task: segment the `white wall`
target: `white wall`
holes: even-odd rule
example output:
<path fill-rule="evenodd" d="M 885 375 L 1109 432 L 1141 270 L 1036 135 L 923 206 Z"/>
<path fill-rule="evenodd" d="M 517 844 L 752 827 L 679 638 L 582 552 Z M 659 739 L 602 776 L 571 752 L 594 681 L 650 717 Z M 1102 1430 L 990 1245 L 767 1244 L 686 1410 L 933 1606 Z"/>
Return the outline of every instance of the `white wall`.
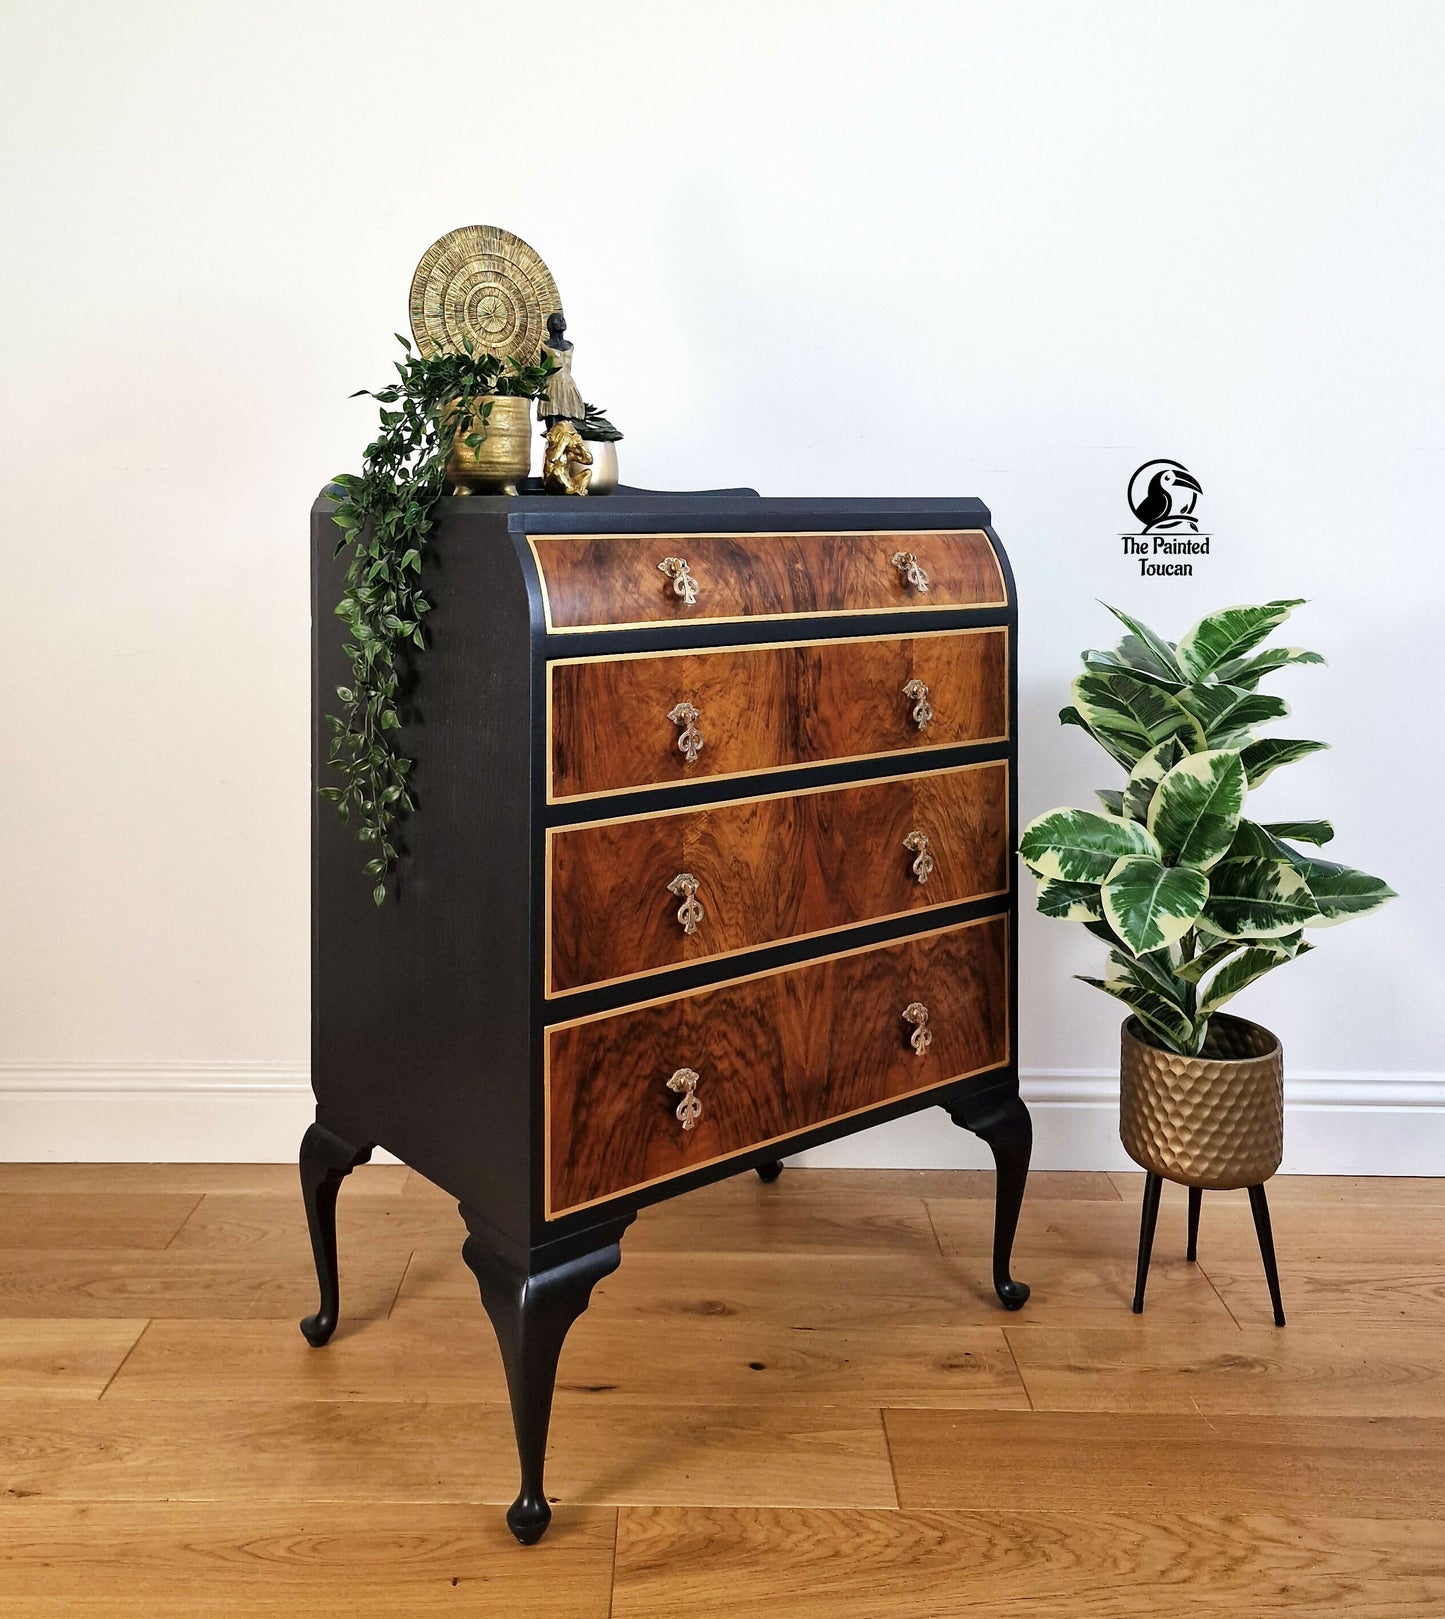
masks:
<path fill-rule="evenodd" d="M 505 224 L 541 250 L 563 290 L 583 388 L 625 428 L 624 478 L 671 487 L 751 482 L 766 493 L 976 493 L 991 504 L 1017 571 L 1022 604 L 1022 805 L 1028 815 L 1109 782 L 1104 756 L 1053 721 L 1080 648 L 1110 636 L 1100 596 L 1178 631 L 1208 606 L 1287 594 L 1311 598 L 1290 634 L 1332 660 L 1281 682 L 1297 709 L 1289 730 L 1335 746 L 1270 783 L 1272 812 L 1333 815 L 1343 857 L 1390 877 L 1405 897 L 1251 992 L 1248 1009 L 1283 1032 L 1298 1095 L 1293 1167 L 1432 1168 L 1441 1144 L 1440 742 L 1442 334 L 1445 7 L 1435 4 L 813 3 L 551 7 L 462 3 L 9 0 L 0 9 L 0 506 L 8 680 L 3 719 L 0 1156 L 288 1156 L 304 1117 L 307 1044 L 307 507 L 323 478 L 355 464 L 373 408 L 346 395 L 385 377 L 416 258 L 444 230 L 473 221 Z M 1107 1161 L 1117 1010 L 1069 976 L 1095 959 L 1091 940 L 1030 915 L 1024 927 L 1023 1054 L 1047 1163 Z M 1217 553 L 1192 581 L 1140 581 L 1116 552 L 1128 473 L 1159 454 L 1181 457 L 1201 479 Z M 849 1161 L 971 1162 L 972 1146 L 926 1117 L 848 1145 Z"/>

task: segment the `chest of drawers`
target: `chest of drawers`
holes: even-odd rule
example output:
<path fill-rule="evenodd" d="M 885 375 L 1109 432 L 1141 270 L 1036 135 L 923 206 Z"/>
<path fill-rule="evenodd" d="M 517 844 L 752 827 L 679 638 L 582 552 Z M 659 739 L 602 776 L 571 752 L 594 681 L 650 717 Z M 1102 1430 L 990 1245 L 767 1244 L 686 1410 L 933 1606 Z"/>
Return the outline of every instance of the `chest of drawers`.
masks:
<path fill-rule="evenodd" d="M 622 491 L 604 500 L 444 500 L 425 565 L 430 647 L 414 661 L 405 736 L 417 809 L 402 826 L 404 853 L 385 906 L 372 905 L 363 845 L 318 801 L 313 836 L 313 1078 L 318 1111 L 301 1147 L 301 1176 L 322 1294 L 302 1331 L 322 1345 L 339 1315 L 334 1205 L 344 1175 L 382 1145 L 458 1199 L 468 1233 L 463 1249 L 502 1347 L 523 1479 L 507 1521 L 520 1541 L 536 1541 L 550 1520 L 541 1473 L 559 1351 L 594 1284 L 620 1263 L 620 1238 L 640 1207 L 744 1170 L 774 1179 L 782 1156 L 929 1106 L 987 1140 L 998 1167 L 993 1282 L 1009 1309 L 1028 1297 L 1008 1268 L 1031 1142 L 1015 1068 L 1015 606 L 1008 564 L 981 504 L 966 500 L 763 500 L 748 492 L 671 496 Z M 348 672 L 332 608 L 342 589 L 328 501 L 313 510 L 313 712 L 316 783 L 325 783 L 331 697 Z"/>

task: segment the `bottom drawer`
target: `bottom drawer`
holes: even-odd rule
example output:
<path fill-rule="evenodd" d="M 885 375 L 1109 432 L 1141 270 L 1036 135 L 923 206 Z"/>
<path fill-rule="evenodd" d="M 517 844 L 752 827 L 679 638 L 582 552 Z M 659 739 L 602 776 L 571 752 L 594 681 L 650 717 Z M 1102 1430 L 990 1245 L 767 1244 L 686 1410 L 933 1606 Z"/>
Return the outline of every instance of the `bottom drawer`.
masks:
<path fill-rule="evenodd" d="M 547 1033 L 546 1073 L 549 1218 L 881 1104 L 999 1066 L 1009 1061 L 1008 917 L 994 916 L 906 939 L 551 1028 Z M 685 1108 L 693 1123 L 686 1129 L 678 1111 Z"/>

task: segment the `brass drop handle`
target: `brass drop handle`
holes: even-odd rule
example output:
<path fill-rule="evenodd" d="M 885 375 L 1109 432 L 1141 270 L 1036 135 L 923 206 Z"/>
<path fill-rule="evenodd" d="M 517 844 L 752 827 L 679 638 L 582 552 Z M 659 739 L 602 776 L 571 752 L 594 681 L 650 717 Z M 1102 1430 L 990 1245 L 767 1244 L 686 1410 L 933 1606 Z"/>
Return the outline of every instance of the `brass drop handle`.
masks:
<path fill-rule="evenodd" d="M 681 872 L 666 886 L 671 894 L 682 898 L 683 902 L 677 912 L 677 918 L 687 936 L 695 934 L 704 916 L 703 908 L 695 896 L 700 885 L 699 880 L 691 873 Z"/>
<path fill-rule="evenodd" d="M 903 1020 L 915 1026 L 909 1038 L 909 1042 L 917 1056 L 921 1057 L 925 1055 L 934 1038 L 927 1026 L 929 1015 L 928 1009 L 923 1003 L 915 1001 L 909 1004 L 902 1013 Z"/>
<path fill-rule="evenodd" d="M 701 713 L 694 705 L 686 702 L 679 702 L 668 712 L 667 719 L 681 728 L 677 744 L 689 763 L 695 762 L 704 746 L 704 740 L 696 725 Z"/>
<path fill-rule="evenodd" d="M 935 716 L 929 698 L 929 687 L 921 680 L 914 678 L 908 681 L 902 689 L 904 697 L 913 702 L 912 717 L 919 731 L 925 731 Z"/>
<path fill-rule="evenodd" d="M 904 841 L 904 848 L 917 855 L 912 864 L 913 874 L 920 885 L 925 884 L 935 868 L 935 862 L 930 850 L 930 842 L 927 834 L 920 830 L 915 830 L 910 832 Z"/>
<path fill-rule="evenodd" d="M 680 1094 L 681 1098 L 675 1110 L 675 1115 L 681 1123 L 684 1132 L 691 1131 L 696 1125 L 702 1113 L 702 1105 L 695 1093 L 701 1076 L 691 1068 L 680 1068 L 666 1081 L 669 1091 Z"/>
<path fill-rule="evenodd" d="M 698 599 L 699 587 L 695 577 L 691 574 L 687 560 L 680 557 L 668 556 L 658 564 L 658 569 L 670 579 L 673 594 L 687 605 L 693 605 Z"/>
<path fill-rule="evenodd" d="M 927 593 L 930 587 L 929 577 L 913 552 L 899 551 L 892 556 L 892 565 L 899 570 L 905 586 L 912 586 L 920 593 Z"/>

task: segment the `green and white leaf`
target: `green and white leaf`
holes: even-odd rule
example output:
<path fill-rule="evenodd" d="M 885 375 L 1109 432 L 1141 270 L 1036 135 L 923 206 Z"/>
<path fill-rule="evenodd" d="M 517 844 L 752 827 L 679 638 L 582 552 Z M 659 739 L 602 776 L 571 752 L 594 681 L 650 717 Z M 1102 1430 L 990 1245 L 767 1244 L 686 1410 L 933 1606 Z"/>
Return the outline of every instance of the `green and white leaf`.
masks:
<path fill-rule="evenodd" d="M 1331 842 L 1335 834 L 1332 823 L 1326 819 L 1305 820 L 1262 823 L 1262 830 L 1277 838 L 1291 838 L 1297 841 L 1319 846 Z"/>
<path fill-rule="evenodd" d="M 1103 602 L 1108 611 L 1131 632 L 1118 644 L 1117 653 L 1128 664 L 1153 672 L 1173 676 L 1182 684 L 1188 677 L 1178 657 L 1174 646 L 1143 623 L 1122 610 Z"/>
<path fill-rule="evenodd" d="M 1146 825 L 1164 851 L 1178 865 L 1206 871 L 1228 852 L 1235 836 L 1246 793 L 1246 777 L 1237 751 L 1213 750 L 1190 755 L 1167 772 L 1153 795 Z"/>
<path fill-rule="evenodd" d="M 1167 772 L 1189 755 L 1189 751 L 1178 738 L 1170 738 L 1143 756 L 1132 769 L 1124 793 L 1124 813 L 1129 818 L 1146 824 L 1155 791 Z"/>
<path fill-rule="evenodd" d="M 1312 741 L 1271 738 L 1251 742 L 1240 751 L 1250 789 L 1258 787 L 1275 769 L 1326 748 L 1328 744 Z"/>
<path fill-rule="evenodd" d="M 1095 795 L 1103 806 L 1106 812 L 1116 817 L 1125 817 L 1124 796 L 1122 790 L 1095 790 Z"/>
<path fill-rule="evenodd" d="M 1131 769 L 1134 755 L 1102 736 L 1097 735 L 1074 706 L 1070 705 L 1060 710 L 1058 717 L 1061 725 L 1078 727 L 1097 742 L 1126 770 Z"/>
<path fill-rule="evenodd" d="M 1158 950 L 1181 939 L 1198 918 L 1211 890 L 1204 873 L 1189 867 L 1167 866 L 1157 857 L 1145 855 L 1120 859 L 1102 888 L 1104 915 L 1111 928 L 1136 956 Z"/>
<path fill-rule="evenodd" d="M 1207 983 L 1201 985 L 1195 1016 L 1204 1018 L 1216 1011 L 1240 991 L 1278 965 L 1310 949 L 1310 945 L 1302 944 L 1289 954 L 1263 947 L 1250 947 L 1220 968 Z"/>
<path fill-rule="evenodd" d="M 1196 1054 L 1202 1044 L 1204 1025 L 1200 1025 L 1197 1034 L 1195 1024 L 1165 997 L 1122 977 L 1104 980 L 1083 975 L 1075 975 L 1083 982 L 1104 991 L 1127 1005 L 1147 1028 L 1171 1050 L 1188 1055 Z"/>
<path fill-rule="evenodd" d="M 1375 911 L 1397 895 L 1380 879 L 1362 871 L 1335 863 L 1298 856 L 1293 863 L 1307 885 L 1318 910 L 1318 916 L 1311 921 L 1312 926 L 1330 926 Z"/>
<path fill-rule="evenodd" d="M 1187 992 L 1169 968 L 1167 952 L 1159 952 L 1139 957 L 1127 954 L 1123 948 L 1115 947 L 1110 950 L 1111 978 L 1123 977 L 1164 996 L 1183 1011 L 1189 1011 L 1183 999 Z"/>
<path fill-rule="evenodd" d="M 1218 746 L 1227 738 L 1249 731 L 1252 727 L 1288 715 L 1288 704 L 1277 696 L 1254 692 L 1241 687 L 1213 683 L 1192 685 L 1181 690 L 1178 699 L 1200 722 L 1210 746 Z"/>
<path fill-rule="evenodd" d="M 1210 894 L 1197 923 L 1202 931 L 1217 937 L 1251 940 L 1281 936 L 1298 930 L 1318 916 L 1318 908 L 1303 877 L 1289 861 L 1230 855 L 1213 867 L 1209 877 Z"/>
<path fill-rule="evenodd" d="M 1037 910 L 1043 915 L 1058 919 L 1081 922 L 1104 921 L 1100 889 L 1097 884 L 1064 881 L 1060 879 L 1040 879 L 1036 899 Z"/>
<path fill-rule="evenodd" d="M 1040 878 L 1098 884 L 1106 880 L 1119 860 L 1132 855 L 1159 855 L 1158 844 L 1142 825 L 1118 818 L 1066 807 L 1052 810 L 1035 819 L 1025 829 L 1020 840 L 1020 854 L 1031 871 Z"/>
<path fill-rule="evenodd" d="M 1287 666 L 1312 664 L 1323 665 L 1326 661 L 1320 654 L 1298 647 L 1279 647 L 1268 649 L 1249 658 L 1235 659 L 1216 668 L 1214 675 L 1220 682 L 1252 689 L 1267 675 Z"/>
<path fill-rule="evenodd" d="M 1180 690 L 1185 684 L 1184 677 L 1159 667 L 1135 638 L 1126 638 L 1120 649 L 1109 651 L 1097 649 L 1086 650 L 1081 657 L 1085 667 L 1092 671 L 1104 673 L 1125 673 L 1147 683 L 1157 685 L 1172 691 Z M 1123 646 L 1130 643 L 1140 650 L 1132 657 L 1124 655 Z"/>
<path fill-rule="evenodd" d="M 1181 963 L 1176 970 L 1176 977 L 1187 983 L 1198 983 L 1201 978 L 1218 967 L 1231 956 L 1247 946 L 1245 941 L 1231 939 L 1217 941 L 1187 961 Z"/>
<path fill-rule="evenodd" d="M 1294 607 L 1302 605 L 1303 599 L 1276 600 L 1262 605 L 1230 607 L 1208 615 L 1187 632 L 1177 645 L 1177 661 L 1191 679 L 1201 679 L 1223 665 L 1246 655 L 1287 618 Z"/>
<path fill-rule="evenodd" d="M 1205 745 L 1202 727 L 1172 693 L 1130 675 L 1087 672 L 1075 678 L 1072 689 L 1075 706 L 1089 728 L 1118 755 L 1122 754 L 1130 767 L 1147 752 L 1169 738 L 1179 736 L 1188 747 L 1202 750 Z"/>

